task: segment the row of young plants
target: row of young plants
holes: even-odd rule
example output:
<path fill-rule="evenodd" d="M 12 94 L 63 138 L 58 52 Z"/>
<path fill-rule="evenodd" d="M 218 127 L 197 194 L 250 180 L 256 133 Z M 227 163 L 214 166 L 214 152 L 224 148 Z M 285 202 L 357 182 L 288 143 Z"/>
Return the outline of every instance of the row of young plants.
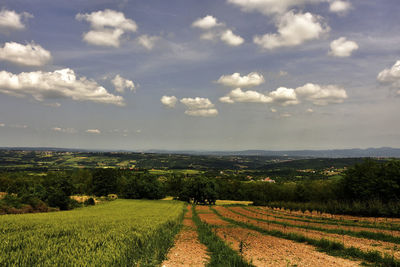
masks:
<path fill-rule="evenodd" d="M 222 219 L 232 224 L 237 225 L 244 228 L 257 231 L 263 234 L 294 241 L 296 242 L 309 244 L 317 248 L 317 249 L 330 255 L 339 257 L 360 259 L 374 265 L 379 266 L 398 267 L 400 266 L 400 262 L 393 257 L 385 254 L 383 257 L 378 251 L 370 251 L 366 252 L 354 247 L 346 247 L 341 243 L 325 239 L 315 239 L 307 237 L 301 234 L 295 233 L 287 233 L 277 230 L 269 230 L 256 226 L 252 224 L 238 221 L 222 216 L 216 209 L 212 208 L 210 209 Z"/>
<path fill-rule="evenodd" d="M 340 201 L 334 200 L 326 202 L 304 202 L 282 201 L 270 201 L 263 203 L 262 202 L 263 206 L 268 206 L 274 208 L 282 208 L 291 210 L 304 212 L 307 211 L 316 211 L 324 213 L 347 215 L 361 216 L 370 217 L 400 217 L 400 206 L 398 201 L 384 203 L 377 199 L 373 199 L 368 201 Z"/>
<path fill-rule="evenodd" d="M 207 246 L 208 249 L 211 253 L 211 257 L 208 266 L 223 266 L 246 267 L 255 267 L 246 261 L 234 250 L 230 247 L 213 232 L 213 227 L 204 222 L 202 222 L 196 210 L 195 206 L 192 206 L 193 220 L 196 223 L 198 235 L 200 242 Z"/>
<path fill-rule="evenodd" d="M 394 231 L 400 231 L 400 225 L 389 220 L 391 219 L 389 217 L 387 222 L 382 221 L 378 222 L 378 218 L 375 217 L 375 221 L 370 222 L 361 220 L 347 220 L 343 218 L 337 219 L 332 218 L 311 216 L 303 214 L 304 215 L 297 214 L 290 212 L 282 211 L 278 211 L 271 208 L 268 211 L 261 207 L 255 207 L 251 209 L 247 207 L 243 206 L 244 209 L 259 213 L 277 218 L 284 219 L 289 219 L 295 221 L 317 223 L 327 225 L 344 226 L 357 227 L 361 227 L 374 229 Z"/>
<path fill-rule="evenodd" d="M 232 209 L 229 210 L 232 212 L 250 219 L 284 226 L 305 229 L 312 230 L 329 233 L 334 234 L 344 235 L 351 236 L 359 238 L 363 238 L 380 241 L 389 242 L 397 244 L 400 244 L 400 237 L 395 236 L 383 233 L 376 232 L 362 231 L 355 231 L 343 229 L 330 229 L 316 226 L 308 225 L 300 225 L 287 222 L 278 221 L 274 220 L 268 220 L 255 217 L 246 215 L 236 211 Z M 275 218 L 280 218 L 273 216 L 269 216 Z M 293 220 L 294 222 L 301 220 Z M 288 219 L 283 217 L 282 217 L 284 219 Z"/>

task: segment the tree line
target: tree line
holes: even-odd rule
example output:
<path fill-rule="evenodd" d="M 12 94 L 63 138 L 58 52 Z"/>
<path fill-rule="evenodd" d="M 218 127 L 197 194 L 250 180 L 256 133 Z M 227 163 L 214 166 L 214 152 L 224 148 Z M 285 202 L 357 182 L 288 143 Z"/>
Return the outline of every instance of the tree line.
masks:
<path fill-rule="evenodd" d="M 115 194 L 122 198 L 135 199 L 160 199 L 166 196 L 172 196 L 176 199 L 201 204 L 214 204 L 217 199 L 225 199 L 253 201 L 255 205 L 269 205 L 301 209 L 315 209 L 328 212 L 349 214 L 370 215 L 400 216 L 400 161 L 394 160 L 382 162 L 368 159 L 347 169 L 342 178 L 317 180 L 315 179 L 303 181 L 279 183 L 271 183 L 259 181 L 249 181 L 240 176 L 219 176 L 214 172 L 191 175 L 175 174 L 156 175 L 143 171 L 122 170 L 110 168 L 106 169 L 79 169 L 71 171 L 50 172 L 43 175 L 29 175 L 25 172 L 5 173 L 0 174 L 0 191 L 9 193 L 0 202 L 0 211 L 10 207 L 19 208 L 24 205 L 28 205 L 34 210 L 39 210 L 45 207 L 56 207 L 63 210 L 73 208 L 76 204 L 68 197 L 73 194 L 104 196 Z"/>

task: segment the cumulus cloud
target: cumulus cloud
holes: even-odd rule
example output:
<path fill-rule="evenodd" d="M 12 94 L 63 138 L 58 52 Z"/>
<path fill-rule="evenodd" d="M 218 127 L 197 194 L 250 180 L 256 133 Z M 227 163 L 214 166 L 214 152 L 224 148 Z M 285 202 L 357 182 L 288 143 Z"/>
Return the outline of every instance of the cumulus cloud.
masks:
<path fill-rule="evenodd" d="M 291 47 L 300 45 L 307 41 L 318 39 L 325 33 L 329 32 L 330 28 L 323 21 L 322 17 L 308 13 L 295 13 L 290 11 L 278 19 L 276 25 L 278 29 L 278 33 L 266 34 L 261 36 L 257 35 L 253 38 L 254 43 L 260 46 L 261 48 L 270 50 L 281 47 Z"/>
<path fill-rule="evenodd" d="M 298 104 L 297 96 L 294 89 L 289 89 L 284 87 L 280 87 L 274 91 L 267 93 L 269 94 L 264 94 L 259 92 L 250 90 L 243 92 L 241 88 L 237 88 L 233 90 L 227 95 L 220 98 L 220 101 L 224 103 L 234 103 L 238 102 L 247 103 L 271 103 L 278 104 L 284 106 Z"/>
<path fill-rule="evenodd" d="M 233 30 L 227 30 L 223 32 L 220 38 L 221 38 L 222 41 L 231 46 L 238 46 L 244 43 L 244 39 L 238 35 L 236 35 L 231 31 Z"/>
<path fill-rule="evenodd" d="M 252 72 L 248 74 L 240 77 L 240 73 L 234 73 L 231 75 L 222 75 L 216 82 L 225 86 L 236 88 L 237 87 L 244 88 L 248 88 L 252 87 L 257 86 L 265 82 L 263 75 L 256 72 Z"/>
<path fill-rule="evenodd" d="M 86 130 L 86 133 L 95 134 L 99 134 L 102 132 L 100 130 L 96 129 L 90 129 Z"/>
<path fill-rule="evenodd" d="M 225 23 L 220 23 L 214 16 L 208 15 L 203 18 L 198 19 L 192 23 L 192 27 L 198 28 L 204 31 L 206 31 L 201 34 L 200 38 L 204 40 L 220 40 L 226 44 L 230 46 L 238 46 L 244 43 L 244 39 L 238 35 L 233 33 L 232 29 L 226 27 Z"/>
<path fill-rule="evenodd" d="M 96 82 L 85 77 L 78 77 L 72 69 L 67 68 L 50 72 L 44 72 L 40 71 L 32 72 L 23 72 L 19 74 L 15 74 L 5 71 L 0 71 L 0 93 L 21 97 L 30 96 L 39 101 L 46 99 L 69 98 L 79 101 L 90 101 L 100 103 L 112 104 L 120 106 L 125 106 L 124 100 L 121 96 L 117 96 L 110 93 Z"/>
<path fill-rule="evenodd" d="M 24 25 L 23 21 L 29 18 L 34 18 L 32 17 L 34 16 L 29 13 L 25 12 L 21 13 L 18 13 L 14 11 L 5 9 L 0 10 L 0 32 L 7 32 L 11 30 L 21 30 L 25 29 L 25 25 Z"/>
<path fill-rule="evenodd" d="M 199 18 L 192 23 L 192 27 L 199 28 L 205 30 L 213 28 L 218 26 L 222 26 L 223 24 L 224 23 L 219 23 L 217 19 L 211 15 L 206 15 L 205 17 L 201 18 Z"/>
<path fill-rule="evenodd" d="M 270 92 L 268 95 L 272 100 L 273 103 L 279 104 L 283 106 L 291 105 L 295 105 L 299 103 L 297 96 L 294 89 L 282 87 L 280 87 L 274 91 Z"/>
<path fill-rule="evenodd" d="M 197 97 L 195 98 L 183 98 L 179 101 L 183 104 L 189 109 L 206 109 L 214 107 L 214 106 L 211 101 L 207 98 L 203 98 Z"/>
<path fill-rule="evenodd" d="M 214 117 L 218 115 L 218 110 L 216 109 L 198 109 L 194 110 L 188 109 L 190 110 L 186 110 L 185 113 L 186 114 L 190 116 L 194 116 L 209 117 Z"/>
<path fill-rule="evenodd" d="M 332 2 L 331 3 L 329 8 L 331 12 L 341 14 L 345 14 L 348 10 L 352 9 L 350 8 L 352 7 L 350 2 L 340 0 L 336 0 Z"/>
<path fill-rule="evenodd" d="M 135 91 L 135 89 L 136 89 L 134 84 L 133 81 L 126 79 L 117 74 L 112 81 L 111 81 L 114 86 L 115 90 L 120 93 L 122 93 L 126 90 L 124 89 L 130 89 L 131 91 Z"/>
<path fill-rule="evenodd" d="M 357 43 L 353 41 L 348 41 L 345 37 L 341 37 L 331 42 L 330 46 L 331 50 L 329 51 L 329 55 L 339 57 L 347 57 L 351 56 L 352 52 L 358 49 L 359 47 Z"/>
<path fill-rule="evenodd" d="M 241 88 L 237 88 L 233 90 L 226 96 L 219 98 L 220 102 L 227 103 L 234 103 L 238 102 L 249 103 L 271 103 L 272 99 L 269 97 L 263 94 L 256 91 L 248 90 L 249 91 L 244 91 L 243 92 Z"/>
<path fill-rule="evenodd" d="M 104 9 L 106 10 L 82 14 L 80 13 L 76 15 L 76 19 L 80 21 L 86 21 L 90 23 L 91 30 L 83 35 L 83 40 L 92 45 L 105 46 L 119 47 L 120 43 L 120 39 L 123 34 L 127 32 L 136 32 L 138 27 L 135 21 L 126 18 L 124 14 L 120 12 L 108 9 Z"/>
<path fill-rule="evenodd" d="M 265 94 L 253 90 L 243 91 L 240 87 L 233 90 L 227 95 L 220 98 L 220 102 L 227 103 L 261 103 L 281 105 L 281 106 L 296 105 L 300 103 L 300 100 L 304 100 L 309 101 L 316 105 L 325 105 L 333 103 L 342 103 L 347 98 L 347 94 L 344 89 L 334 85 L 321 86 L 316 84 L 309 83 L 296 89 L 280 87 L 275 90 Z"/>
<path fill-rule="evenodd" d="M 183 104 L 188 108 L 185 112 L 186 115 L 193 116 L 210 117 L 214 117 L 218 115 L 218 111 L 214 108 L 214 104 L 207 98 L 203 98 L 198 97 L 194 98 L 183 98 L 179 101 Z"/>
<path fill-rule="evenodd" d="M 6 42 L 3 47 L 0 47 L 0 60 L 8 61 L 18 65 L 29 66 L 43 66 L 52 59 L 51 53 L 39 45 L 35 44 L 34 42 L 28 43 L 25 45 L 14 42 Z"/>
<path fill-rule="evenodd" d="M 235 5 L 239 7 L 246 12 L 260 12 L 265 15 L 280 14 L 284 13 L 293 7 L 302 6 L 306 4 L 315 4 L 326 1 L 324 0 L 227 0 L 228 3 Z"/>
<path fill-rule="evenodd" d="M 316 84 L 308 83 L 303 86 L 299 87 L 295 89 L 297 95 L 300 97 L 312 102 L 313 104 L 318 105 L 325 105 L 333 103 L 341 103 L 348 97 L 345 89 L 339 87 L 335 85 L 331 85 L 323 86 Z"/>
<path fill-rule="evenodd" d="M 52 130 L 56 132 L 67 133 L 68 133 L 72 134 L 78 132 L 73 128 L 65 128 L 57 127 L 53 127 Z"/>
<path fill-rule="evenodd" d="M 383 70 L 379 73 L 377 77 L 378 81 L 384 84 L 388 84 L 393 87 L 396 88 L 400 89 L 400 60 L 397 60 L 395 64 L 390 68 L 387 68 Z M 400 90 L 396 92 L 399 94 L 400 94 Z"/>
<path fill-rule="evenodd" d="M 175 107 L 177 102 L 177 98 L 174 96 L 163 96 L 161 99 L 161 103 L 167 107 L 172 108 L 174 108 Z"/>
<path fill-rule="evenodd" d="M 152 50 L 154 48 L 155 44 L 160 38 L 158 36 L 154 36 L 142 35 L 137 38 L 138 43 L 146 49 L 148 50 Z"/>
<path fill-rule="evenodd" d="M 88 43 L 93 45 L 102 46 L 119 47 L 120 45 L 120 38 L 124 32 L 123 30 L 119 29 L 104 29 L 102 30 L 90 31 L 84 34 L 83 36 L 83 40 Z"/>

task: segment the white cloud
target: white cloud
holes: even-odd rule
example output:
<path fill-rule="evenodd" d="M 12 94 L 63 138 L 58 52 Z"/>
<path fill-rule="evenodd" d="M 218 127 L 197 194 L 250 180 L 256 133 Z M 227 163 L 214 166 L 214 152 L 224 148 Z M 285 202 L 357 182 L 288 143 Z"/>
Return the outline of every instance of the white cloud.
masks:
<path fill-rule="evenodd" d="M 298 99 L 297 101 L 297 96 L 294 89 L 282 87 L 280 87 L 274 91 L 270 92 L 268 95 L 272 100 L 273 103 L 279 104 L 283 106 L 291 105 L 295 105 L 299 103 Z"/>
<path fill-rule="evenodd" d="M 256 72 L 252 72 L 244 76 L 240 76 L 240 73 L 234 73 L 231 75 L 222 75 L 216 82 L 225 86 L 236 88 L 237 87 L 244 88 L 248 88 L 252 87 L 257 86 L 265 82 L 263 75 Z"/>
<path fill-rule="evenodd" d="M 265 94 L 250 90 L 246 91 L 242 91 L 240 87 L 233 90 L 227 95 L 220 98 L 220 102 L 229 103 L 234 103 L 238 102 L 247 103 L 271 103 L 278 104 L 284 106 L 298 104 L 297 96 L 294 90 L 282 87 L 281 87 L 273 91 Z"/>
<path fill-rule="evenodd" d="M 102 132 L 100 130 L 96 129 L 90 129 L 86 130 L 86 133 L 96 134 L 100 134 Z"/>
<path fill-rule="evenodd" d="M 122 93 L 126 90 L 124 89 L 130 89 L 131 91 L 135 91 L 135 89 L 136 89 L 134 84 L 133 81 L 126 79 L 117 74 L 113 80 L 111 81 L 114 86 L 115 90 L 120 93 Z"/>
<path fill-rule="evenodd" d="M 120 45 L 120 38 L 124 32 L 120 29 L 104 29 L 102 30 L 92 30 L 88 32 L 83 34 L 83 40 L 88 43 L 94 45 L 100 46 L 119 47 Z"/>
<path fill-rule="evenodd" d="M 344 89 L 334 85 L 321 86 L 316 84 L 309 83 L 301 87 L 294 89 L 290 88 L 280 87 L 275 90 L 265 94 L 253 90 L 244 91 L 240 88 L 235 89 L 225 96 L 221 97 L 219 100 L 224 103 L 231 103 L 231 104 L 240 102 L 245 103 L 258 103 L 275 104 L 283 106 L 294 105 L 299 104 L 301 99 L 307 100 L 317 105 L 325 105 L 333 103 L 342 103 L 347 98 L 347 94 Z"/>
<path fill-rule="evenodd" d="M 293 7 L 302 6 L 306 4 L 315 4 L 326 1 L 324 0 L 227 0 L 227 2 L 240 7 L 243 11 L 248 12 L 260 12 L 265 15 L 280 14 L 284 13 Z"/>
<path fill-rule="evenodd" d="M 207 98 L 203 98 L 198 97 L 194 98 L 184 98 L 180 100 L 181 103 L 185 105 L 188 109 L 206 109 L 213 108 L 214 106 L 211 101 Z"/>
<path fill-rule="evenodd" d="M 161 99 L 161 103 L 167 107 L 172 108 L 174 108 L 177 102 L 177 98 L 174 96 L 163 96 Z"/>
<path fill-rule="evenodd" d="M 326 105 L 332 103 L 342 103 L 348 97 L 345 89 L 339 87 L 335 85 L 331 85 L 323 86 L 316 84 L 308 83 L 303 86 L 296 88 L 295 91 L 298 96 L 312 102 L 313 104 L 318 105 Z"/>
<path fill-rule="evenodd" d="M 220 37 L 222 41 L 231 46 L 238 46 L 244 43 L 244 39 L 238 35 L 236 35 L 232 32 L 233 31 L 228 29 L 222 33 L 221 37 Z"/>
<path fill-rule="evenodd" d="M 220 98 L 219 100 L 224 103 L 233 103 L 237 102 L 254 103 L 271 103 L 273 99 L 261 93 L 254 91 L 250 90 L 246 91 L 242 91 L 241 88 L 237 88 L 233 90 L 226 96 Z"/>
<path fill-rule="evenodd" d="M 218 110 L 216 109 L 194 109 L 196 110 L 188 109 L 190 110 L 186 110 L 185 113 L 186 114 L 190 116 L 194 116 L 209 117 L 214 117 L 218 115 Z"/>
<path fill-rule="evenodd" d="M 146 49 L 148 50 L 152 50 L 154 48 L 155 44 L 160 38 L 158 36 L 154 36 L 142 35 L 137 38 L 138 43 Z"/>
<path fill-rule="evenodd" d="M 320 38 L 325 33 L 329 32 L 330 28 L 322 22 L 322 17 L 308 13 L 299 13 L 295 14 L 292 10 L 278 19 L 277 22 L 278 33 L 270 34 L 259 36 L 258 35 L 253 38 L 254 43 L 265 49 L 270 49 L 270 50 L 281 47 L 288 47 L 300 45 L 307 41 Z"/>
<path fill-rule="evenodd" d="M 68 133 L 72 134 L 78 132 L 73 128 L 65 128 L 57 127 L 53 127 L 52 130 L 56 132 Z"/>
<path fill-rule="evenodd" d="M 61 106 L 61 104 L 57 102 L 53 103 L 43 103 L 44 106 L 47 106 L 57 108 Z"/>
<path fill-rule="evenodd" d="M 345 37 L 341 37 L 331 42 L 330 46 L 331 50 L 329 51 L 329 55 L 339 57 L 347 57 L 351 56 L 352 52 L 358 49 L 359 47 L 357 43 L 353 41 L 348 41 Z"/>
<path fill-rule="evenodd" d="M 105 46 L 119 47 L 121 37 L 124 33 L 129 32 L 136 32 L 138 27 L 135 21 L 126 18 L 124 14 L 120 12 L 108 9 L 102 11 L 98 11 L 90 13 L 82 14 L 80 13 L 76 15 L 76 19 L 80 21 L 84 20 L 90 23 L 91 30 L 83 35 L 83 40 L 92 45 Z"/>
<path fill-rule="evenodd" d="M 22 97 L 30 95 L 35 99 L 42 102 L 45 99 L 68 98 L 79 101 L 90 101 L 100 103 L 112 104 L 120 106 L 125 106 L 124 100 L 121 96 L 117 96 L 110 93 L 103 87 L 93 80 L 90 80 L 85 77 L 77 77 L 74 71 L 71 69 L 66 68 L 52 72 L 44 72 L 40 71 L 32 72 L 23 72 L 19 74 L 15 74 L 5 71 L 0 71 L 0 93 Z"/>
<path fill-rule="evenodd" d="M 206 17 L 200 18 L 196 20 L 192 23 L 192 27 L 199 28 L 205 30 L 213 28 L 218 26 L 222 26 L 223 24 L 224 23 L 219 23 L 216 18 L 210 15 L 207 15 Z"/>
<path fill-rule="evenodd" d="M 340 0 L 336 0 L 330 3 L 330 11 L 336 13 L 341 14 L 345 14 L 348 10 L 352 9 L 350 8 L 352 7 L 350 2 Z"/>
<path fill-rule="evenodd" d="M 0 12 L 0 31 L 5 32 L 3 31 L 16 30 L 21 30 L 25 29 L 25 26 L 22 21 L 29 18 L 33 18 L 33 15 L 30 14 L 26 12 L 20 13 L 15 12 L 15 11 L 4 9 L 3 8 Z"/>
<path fill-rule="evenodd" d="M 80 20 L 85 20 L 90 23 L 91 27 L 94 29 L 101 30 L 107 27 L 121 29 L 125 31 L 130 31 L 135 32 L 137 29 L 137 24 L 132 19 L 127 19 L 123 13 L 108 9 L 102 11 L 98 11 L 90 13 L 82 14 L 80 13 L 76 15 L 76 19 L 82 21 Z"/>
<path fill-rule="evenodd" d="M 203 18 L 198 19 L 192 23 L 192 27 L 199 28 L 206 32 L 204 32 L 201 34 L 200 38 L 204 40 L 214 41 L 218 39 L 230 46 L 238 46 L 244 43 L 244 39 L 241 36 L 234 34 L 232 30 L 226 27 L 225 23 L 220 23 L 214 16 L 208 15 Z"/>
<path fill-rule="evenodd" d="M 0 60 L 3 60 L 11 62 L 15 64 L 26 66 L 43 66 L 52 59 L 51 53 L 39 45 L 35 44 L 34 42 L 28 43 L 25 45 L 14 42 L 8 42 L 4 44 L 4 47 L 0 47 Z"/>
<path fill-rule="evenodd" d="M 387 68 L 383 70 L 379 73 L 377 77 L 378 81 L 382 83 L 391 85 L 392 87 L 400 89 L 400 60 L 397 60 L 395 64 L 390 68 Z M 400 90 L 396 92 L 399 94 L 400 94 Z"/>
<path fill-rule="evenodd" d="M 214 117 L 218 115 L 218 110 L 214 108 L 214 104 L 207 98 L 203 98 L 198 97 L 194 98 L 183 98 L 179 101 L 183 104 L 188 108 L 185 112 L 186 115 L 193 116 L 210 117 Z"/>

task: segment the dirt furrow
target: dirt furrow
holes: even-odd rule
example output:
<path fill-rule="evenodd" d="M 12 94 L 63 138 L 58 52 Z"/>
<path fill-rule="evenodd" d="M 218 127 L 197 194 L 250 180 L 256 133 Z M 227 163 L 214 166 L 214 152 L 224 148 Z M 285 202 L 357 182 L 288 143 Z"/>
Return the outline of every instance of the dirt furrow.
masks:
<path fill-rule="evenodd" d="M 334 257 L 315 250 L 315 248 L 309 245 L 298 243 L 288 240 L 262 234 L 256 231 L 240 227 L 224 227 L 219 220 L 223 221 L 214 213 L 210 210 L 202 209 L 203 214 L 208 216 L 202 216 L 202 221 L 219 226 L 215 230 L 216 234 L 227 243 L 247 260 L 256 266 L 359 266 L 361 262 Z"/>
<path fill-rule="evenodd" d="M 270 230 L 275 230 L 280 231 L 286 233 L 291 233 L 300 234 L 304 236 L 309 238 L 318 240 L 323 238 L 344 244 L 345 247 L 353 247 L 358 248 L 365 252 L 370 251 L 376 251 L 393 256 L 398 260 L 400 257 L 400 252 L 395 244 L 379 241 L 375 241 L 361 238 L 357 238 L 349 236 L 334 234 L 325 233 L 313 230 L 302 229 L 291 227 L 286 227 L 282 225 L 278 225 L 271 223 L 259 221 L 242 216 L 235 213 L 226 208 L 222 207 L 215 207 L 220 212 L 222 216 L 238 221 L 246 223 L 252 224 L 263 229 Z M 251 217 L 251 213 L 247 214 Z M 244 212 L 241 214 L 247 215 Z"/>
<path fill-rule="evenodd" d="M 349 231 L 358 232 L 365 231 L 363 232 L 381 233 L 397 237 L 400 237 L 400 231 L 395 231 L 372 228 L 357 226 L 346 226 L 338 224 L 335 224 L 327 222 L 314 222 L 310 219 L 308 222 L 302 221 L 297 221 L 302 218 L 284 215 L 277 215 L 284 218 L 275 218 L 276 214 L 266 211 L 259 210 L 254 208 L 245 208 L 247 209 L 240 208 L 243 210 L 249 211 L 253 213 L 252 217 L 256 217 L 270 220 L 274 220 L 280 222 L 286 222 L 292 224 L 300 225 L 310 227 L 314 227 L 330 229 L 339 230 L 345 230 Z"/>
<path fill-rule="evenodd" d="M 206 246 L 202 244 L 198 241 L 198 236 L 195 225 L 192 219 L 192 211 L 189 205 L 188 211 L 185 215 L 182 229 L 175 239 L 175 243 L 168 253 L 167 258 L 162 264 L 163 267 L 188 266 L 205 266 L 209 259 Z"/>
<path fill-rule="evenodd" d="M 332 219 L 340 221 L 345 220 L 345 221 L 360 222 L 375 224 L 376 223 L 380 223 L 384 225 L 388 225 L 392 224 L 400 226 L 400 218 L 373 217 L 363 217 L 347 215 L 334 214 L 313 212 L 307 211 L 303 212 L 299 211 L 291 211 L 283 209 L 266 207 L 261 207 L 264 209 L 275 212 L 281 214 L 301 216 L 307 216 L 312 217 L 316 219 Z"/>

